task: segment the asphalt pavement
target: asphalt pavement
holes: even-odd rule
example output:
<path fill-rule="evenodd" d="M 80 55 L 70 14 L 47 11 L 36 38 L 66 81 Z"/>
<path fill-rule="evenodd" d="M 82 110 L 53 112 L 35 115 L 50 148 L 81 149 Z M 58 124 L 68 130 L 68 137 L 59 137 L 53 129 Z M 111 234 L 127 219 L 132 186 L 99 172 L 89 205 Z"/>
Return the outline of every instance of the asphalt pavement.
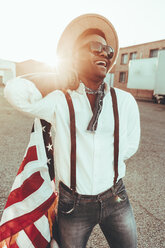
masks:
<path fill-rule="evenodd" d="M 161 248 L 165 247 L 165 188 L 164 180 L 165 172 L 165 105 L 160 105 L 149 102 L 138 102 L 140 111 L 141 123 L 141 143 L 138 151 L 132 158 L 127 161 L 127 171 L 126 176 L 124 179 L 128 194 L 133 207 L 137 225 L 138 237 L 138 248 Z M 16 174 L 25 152 L 25 149 L 29 140 L 29 136 L 33 122 L 33 118 L 24 115 L 11 107 L 6 101 L 3 96 L 3 87 L 0 87 L 0 121 L 1 125 L 0 132 L 0 212 L 0 217 L 1 217 L 3 209 Z M 107 248 L 109 247 L 103 235 L 100 230 L 99 226 L 96 225 L 88 242 L 87 248 Z"/>

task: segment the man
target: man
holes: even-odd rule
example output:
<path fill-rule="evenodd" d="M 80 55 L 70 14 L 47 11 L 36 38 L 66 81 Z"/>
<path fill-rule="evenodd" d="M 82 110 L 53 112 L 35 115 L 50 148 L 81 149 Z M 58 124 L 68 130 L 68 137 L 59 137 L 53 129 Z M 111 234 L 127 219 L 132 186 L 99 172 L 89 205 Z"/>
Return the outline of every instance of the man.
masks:
<path fill-rule="evenodd" d="M 104 78 L 114 63 L 118 52 L 118 39 L 114 28 L 110 22 L 105 18 L 96 14 L 88 14 L 79 17 L 72 21 L 64 31 L 59 42 L 57 52 L 61 59 L 61 64 L 65 76 L 69 77 L 70 69 L 74 72 L 74 77 L 70 76 L 71 82 L 70 89 L 64 91 L 56 90 L 47 95 L 43 99 L 39 90 L 41 85 L 35 86 L 36 81 L 32 79 L 32 82 L 26 79 L 17 78 L 7 84 L 5 91 L 5 95 L 9 102 L 19 110 L 50 122 L 55 129 L 55 161 L 58 177 L 60 179 L 59 190 L 58 217 L 58 223 L 60 243 L 61 248 L 81 248 L 86 246 L 89 237 L 95 225 L 99 224 L 111 248 L 134 248 L 137 246 L 136 235 L 136 226 L 131 206 L 122 179 L 125 175 L 125 171 L 126 167 L 124 161 L 133 155 L 137 150 L 139 143 L 140 131 L 138 107 L 134 99 L 130 94 L 118 89 L 112 90 L 108 84 L 104 82 Z M 119 131 L 117 128 L 119 120 Z"/>

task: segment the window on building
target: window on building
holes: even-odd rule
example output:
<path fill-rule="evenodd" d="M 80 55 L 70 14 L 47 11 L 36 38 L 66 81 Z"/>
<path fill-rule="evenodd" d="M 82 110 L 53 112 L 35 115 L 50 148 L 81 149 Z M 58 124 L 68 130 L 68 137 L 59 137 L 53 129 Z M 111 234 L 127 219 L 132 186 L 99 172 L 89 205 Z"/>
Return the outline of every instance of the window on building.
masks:
<path fill-rule="evenodd" d="M 126 72 L 120 72 L 119 79 L 120 84 L 121 83 L 125 83 L 126 79 Z"/>
<path fill-rule="evenodd" d="M 143 53 L 141 51 L 140 54 L 140 60 L 143 56 Z"/>
<path fill-rule="evenodd" d="M 136 59 L 137 53 L 138 52 L 134 52 L 130 53 L 130 60 Z"/>
<path fill-rule="evenodd" d="M 151 49 L 150 52 L 150 57 L 149 55 L 150 58 L 155 57 L 159 56 L 158 55 L 158 53 L 159 49 Z"/>
<path fill-rule="evenodd" d="M 121 64 L 127 64 L 128 60 L 128 54 L 122 54 L 121 59 Z"/>

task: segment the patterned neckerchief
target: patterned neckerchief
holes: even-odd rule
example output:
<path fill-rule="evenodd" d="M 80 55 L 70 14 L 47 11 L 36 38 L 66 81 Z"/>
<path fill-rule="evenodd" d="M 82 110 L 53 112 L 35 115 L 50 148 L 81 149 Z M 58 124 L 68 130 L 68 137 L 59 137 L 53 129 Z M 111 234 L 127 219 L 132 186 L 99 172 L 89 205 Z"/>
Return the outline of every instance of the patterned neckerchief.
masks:
<path fill-rule="evenodd" d="M 93 115 L 88 125 L 87 129 L 88 131 L 92 131 L 92 132 L 96 131 L 98 122 L 99 116 L 101 112 L 103 104 L 103 99 L 105 95 L 104 91 L 105 87 L 105 83 L 103 82 L 101 85 L 99 92 L 99 93 L 96 94 L 95 106 L 93 111 Z"/>

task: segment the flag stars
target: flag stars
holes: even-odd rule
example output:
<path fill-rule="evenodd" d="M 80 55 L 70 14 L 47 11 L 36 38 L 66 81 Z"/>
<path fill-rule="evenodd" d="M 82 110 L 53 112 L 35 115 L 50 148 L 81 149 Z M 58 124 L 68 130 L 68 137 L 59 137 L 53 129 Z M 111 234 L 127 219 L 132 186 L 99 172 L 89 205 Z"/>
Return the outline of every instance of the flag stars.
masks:
<path fill-rule="evenodd" d="M 53 150 L 53 145 L 49 143 L 48 146 L 45 147 L 48 148 L 48 151 Z"/>
<path fill-rule="evenodd" d="M 45 128 L 47 127 L 45 126 L 43 126 L 42 129 L 43 132 L 46 132 Z"/>
<path fill-rule="evenodd" d="M 48 159 L 47 160 L 47 164 L 50 164 L 51 160 L 50 158 Z"/>

